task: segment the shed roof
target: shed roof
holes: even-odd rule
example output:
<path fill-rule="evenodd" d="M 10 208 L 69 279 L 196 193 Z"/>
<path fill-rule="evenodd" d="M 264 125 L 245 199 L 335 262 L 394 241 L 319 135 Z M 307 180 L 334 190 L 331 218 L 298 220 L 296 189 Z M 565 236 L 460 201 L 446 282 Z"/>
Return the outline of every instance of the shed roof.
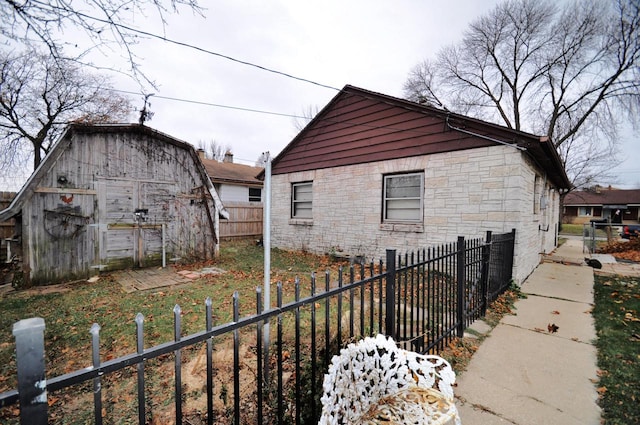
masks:
<path fill-rule="evenodd" d="M 600 189 L 596 190 L 573 191 L 567 194 L 564 199 L 563 204 L 567 206 L 594 205 L 640 205 L 640 189 L 629 190 L 615 189 Z"/>
<path fill-rule="evenodd" d="M 548 177 L 557 187 L 567 189 L 571 187 L 558 153 L 547 137 L 541 137 L 477 119 L 352 86 L 347 84 L 286 147 L 272 161 L 272 174 L 277 174 L 357 164 L 504 144 L 523 151 L 546 172 Z"/>
<path fill-rule="evenodd" d="M 247 186 L 262 187 L 264 183 L 256 177 L 263 171 L 263 167 L 257 167 L 229 162 L 222 162 L 211 159 L 201 159 L 209 176 L 214 183 L 227 183 L 247 185 Z"/>
<path fill-rule="evenodd" d="M 221 217 L 228 218 L 228 214 L 223 205 L 197 153 L 192 145 L 146 126 L 138 124 L 105 124 L 93 125 L 73 123 L 68 125 L 39 165 L 26 182 L 8 207 L 0 212 L 0 221 L 4 221 L 19 214 L 24 203 L 37 186 L 43 176 L 54 164 L 59 155 L 64 151 L 71 141 L 73 134 L 120 133 L 134 133 L 146 135 L 189 151 L 199 174 L 212 195 L 215 207 Z"/>

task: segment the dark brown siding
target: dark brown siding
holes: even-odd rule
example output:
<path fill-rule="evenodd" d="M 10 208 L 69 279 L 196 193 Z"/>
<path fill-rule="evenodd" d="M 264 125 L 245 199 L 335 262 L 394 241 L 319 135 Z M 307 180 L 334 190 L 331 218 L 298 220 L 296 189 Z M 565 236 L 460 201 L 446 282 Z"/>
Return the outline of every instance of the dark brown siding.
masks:
<path fill-rule="evenodd" d="M 547 173 L 550 180 L 560 188 L 567 188 L 571 186 L 556 150 L 548 139 L 488 122 L 390 96 L 347 85 L 329 103 L 291 142 L 272 162 L 273 175 L 374 162 L 505 144 L 516 146 L 532 158 Z"/>
<path fill-rule="evenodd" d="M 401 107 L 354 93 L 348 93 L 342 95 L 310 127 L 300 134 L 300 139 L 290 145 L 289 149 L 274 166 L 273 173 L 277 174 L 314 169 L 348 165 L 465 149 L 494 145 L 492 142 L 451 130 L 447 127 L 444 117 L 435 115 L 429 116 L 423 112 Z"/>

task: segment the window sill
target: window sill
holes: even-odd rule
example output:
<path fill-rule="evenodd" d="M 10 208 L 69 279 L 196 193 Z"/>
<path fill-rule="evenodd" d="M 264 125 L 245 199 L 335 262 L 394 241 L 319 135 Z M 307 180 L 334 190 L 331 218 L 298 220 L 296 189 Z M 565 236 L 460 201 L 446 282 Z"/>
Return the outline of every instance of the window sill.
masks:
<path fill-rule="evenodd" d="M 311 219 L 289 219 L 289 224 L 292 225 L 309 226 L 313 226 L 313 220 Z"/>
<path fill-rule="evenodd" d="M 424 233 L 424 227 L 422 223 L 411 224 L 407 223 L 382 223 L 380 226 L 380 230 L 385 231 L 401 232 L 414 233 Z"/>

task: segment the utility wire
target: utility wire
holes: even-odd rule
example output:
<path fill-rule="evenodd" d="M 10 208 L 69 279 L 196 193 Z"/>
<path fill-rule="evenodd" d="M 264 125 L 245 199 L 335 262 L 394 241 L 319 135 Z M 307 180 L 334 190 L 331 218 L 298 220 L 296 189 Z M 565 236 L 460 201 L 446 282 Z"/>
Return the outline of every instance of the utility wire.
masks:
<path fill-rule="evenodd" d="M 152 98 L 161 99 L 206 106 L 216 107 L 235 110 L 258 113 L 272 115 L 295 118 L 310 119 L 309 117 L 269 111 L 255 109 L 249 108 L 226 105 L 207 102 L 201 101 L 178 98 L 154 94 Z M 141 93 L 111 88 L 107 90 L 134 95 L 139 95 Z"/>
<path fill-rule="evenodd" d="M 76 14 L 85 18 L 97 21 L 108 25 L 112 25 L 126 30 L 177 45 L 188 48 L 219 57 L 238 63 L 249 66 L 289 78 L 308 83 L 321 87 L 331 89 L 336 91 L 340 91 L 340 89 L 332 86 L 316 82 L 315 81 L 299 77 L 280 71 L 235 58 L 230 56 L 208 50 L 204 48 L 175 40 L 166 37 L 141 30 L 108 20 L 95 17 L 77 11 Z"/>

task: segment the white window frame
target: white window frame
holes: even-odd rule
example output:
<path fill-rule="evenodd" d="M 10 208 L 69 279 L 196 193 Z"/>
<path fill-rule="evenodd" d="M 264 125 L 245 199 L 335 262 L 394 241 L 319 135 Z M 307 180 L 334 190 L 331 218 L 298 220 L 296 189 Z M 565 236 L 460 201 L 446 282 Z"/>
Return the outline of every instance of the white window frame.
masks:
<path fill-rule="evenodd" d="M 307 182 L 303 182 L 293 183 L 291 189 L 291 219 L 297 219 L 309 220 L 313 219 L 313 182 L 309 181 Z"/>
<path fill-rule="evenodd" d="M 593 207 L 591 206 L 580 206 L 576 208 L 578 208 L 577 215 L 580 217 L 593 217 Z"/>
<path fill-rule="evenodd" d="M 540 213 L 541 196 L 542 190 L 541 183 L 542 185 L 542 180 L 540 176 L 536 174 L 534 178 L 533 210 L 533 214 L 535 215 Z"/>
<path fill-rule="evenodd" d="M 410 172 L 408 173 L 383 175 L 383 191 L 382 195 L 383 209 L 383 215 L 382 220 L 386 223 L 423 223 L 424 187 L 424 172 Z M 388 189 L 387 185 L 395 179 L 407 178 L 408 177 L 417 177 L 419 181 L 419 193 L 406 196 L 393 197 L 387 196 Z M 402 209 L 406 212 L 412 211 L 416 212 L 413 215 L 401 217 L 398 216 L 390 217 L 390 212 L 395 212 Z M 390 208 L 390 204 L 401 205 L 403 204 L 407 207 L 401 208 Z M 412 203 L 414 206 L 410 207 Z"/>

